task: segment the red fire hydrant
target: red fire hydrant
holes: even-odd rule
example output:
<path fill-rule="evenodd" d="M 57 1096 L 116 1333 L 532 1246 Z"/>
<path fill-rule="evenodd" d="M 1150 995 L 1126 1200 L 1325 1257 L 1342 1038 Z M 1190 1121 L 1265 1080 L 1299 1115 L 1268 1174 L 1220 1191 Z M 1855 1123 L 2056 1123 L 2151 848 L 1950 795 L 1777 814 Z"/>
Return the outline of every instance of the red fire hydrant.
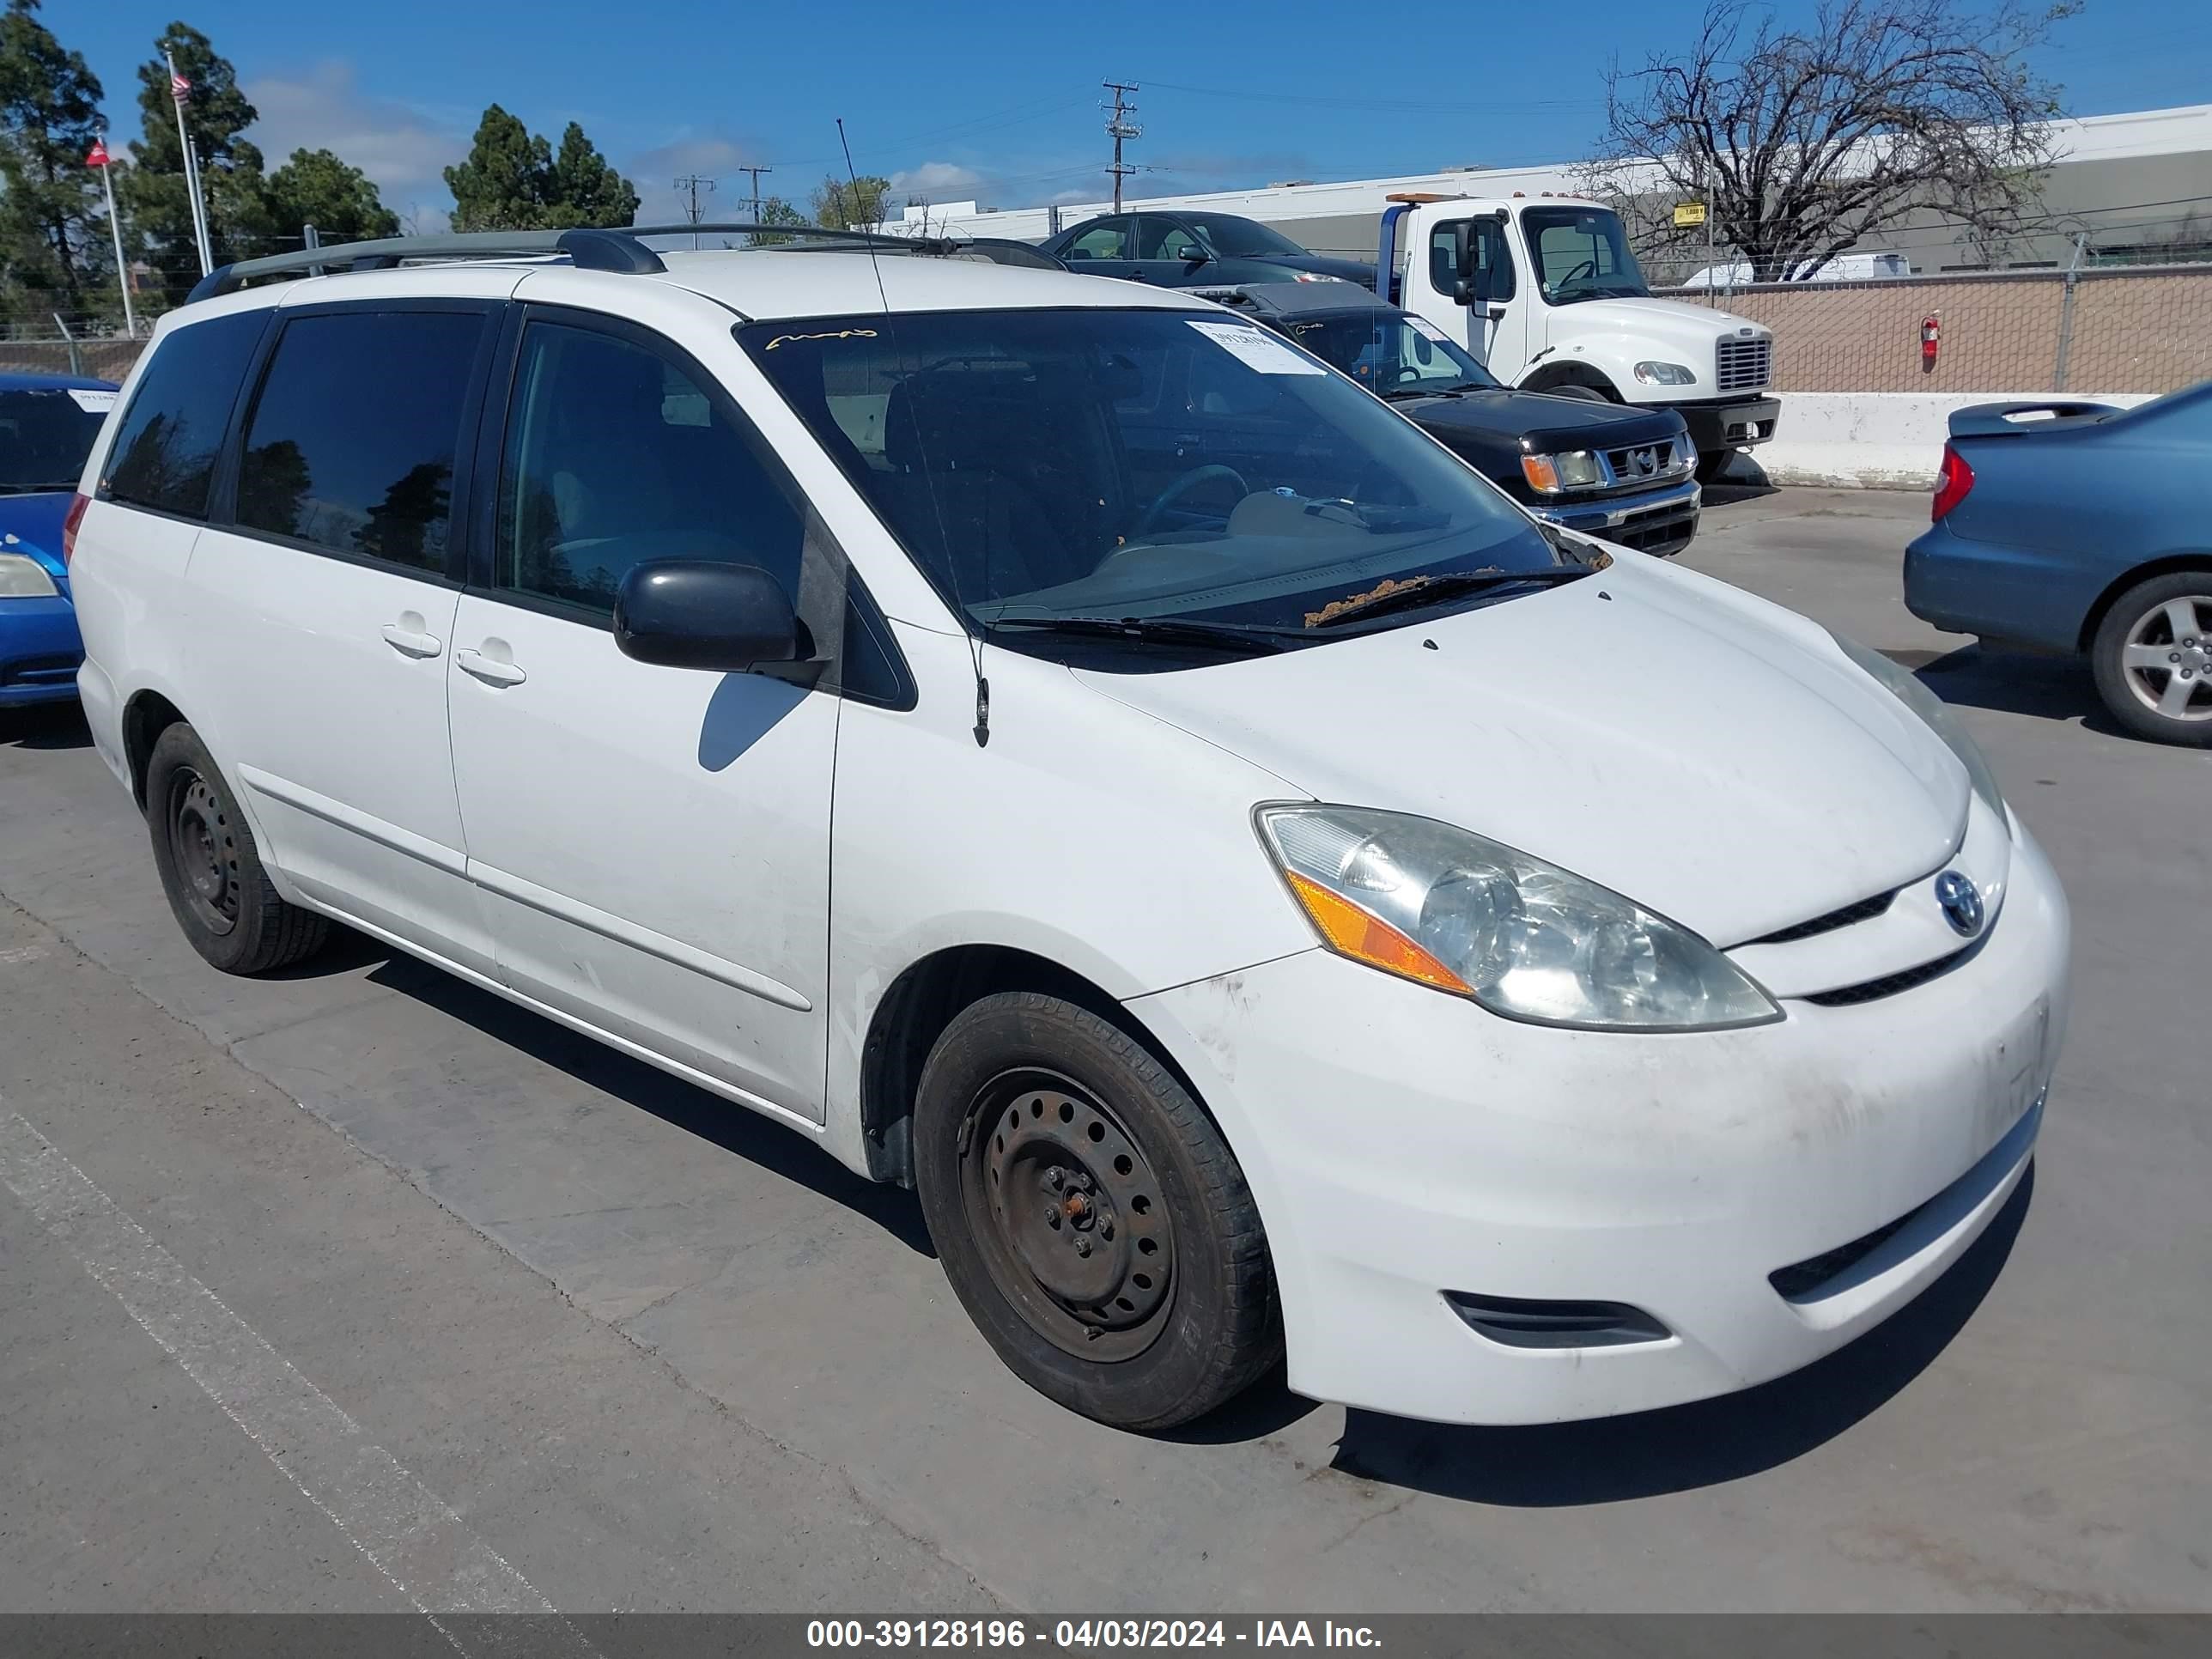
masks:
<path fill-rule="evenodd" d="M 1930 313 L 1923 318 L 1920 326 L 1920 340 L 1923 374 L 1931 373 L 1936 366 L 1940 348 L 1940 325 L 1938 313 Z"/>

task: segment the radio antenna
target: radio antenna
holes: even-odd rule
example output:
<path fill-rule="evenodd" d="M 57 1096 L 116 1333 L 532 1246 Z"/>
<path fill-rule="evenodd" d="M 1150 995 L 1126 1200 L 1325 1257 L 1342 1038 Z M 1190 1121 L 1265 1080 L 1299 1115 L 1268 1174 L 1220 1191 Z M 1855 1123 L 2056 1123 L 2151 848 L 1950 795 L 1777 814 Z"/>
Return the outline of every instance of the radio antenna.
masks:
<path fill-rule="evenodd" d="M 922 422 L 910 396 L 907 400 L 908 416 L 914 420 L 915 443 L 945 556 L 945 568 L 969 642 L 975 690 L 975 722 L 971 731 L 979 747 L 987 746 L 989 738 L 989 686 L 981 667 L 980 640 L 972 630 L 959 586 L 957 562 L 924 445 Z M 867 243 L 868 254 L 895 356 L 902 365 L 905 360 L 899 341 L 895 315 L 888 300 L 874 238 Z M 861 197 L 844 124 L 841 116 L 835 120 L 848 170 L 852 213 L 859 212 Z M 920 374 L 918 362 L 913 373 Z"/>

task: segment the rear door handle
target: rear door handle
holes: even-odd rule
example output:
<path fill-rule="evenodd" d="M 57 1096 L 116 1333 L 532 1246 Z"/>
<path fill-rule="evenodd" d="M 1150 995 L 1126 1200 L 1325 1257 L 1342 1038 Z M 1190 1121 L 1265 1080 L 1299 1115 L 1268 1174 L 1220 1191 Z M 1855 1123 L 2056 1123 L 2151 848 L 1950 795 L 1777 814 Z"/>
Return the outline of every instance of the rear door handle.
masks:
<path fill-rule="evenodd" d="M 455 653 L 454 663 L 465 672 L 489 684 L 503 687 L 522 684 L 526 678 L 526 672 L 512 663 L 498 661 L 474 650 L 464 648 Z"/>
<path fill-rule="evenodd" d="M 399 624 L 386 624 L 380 629 L 383 639 L 403 654 L 419 659 L 436 658 L 442 652 L 443 643 L 439 638 L 417 628 L 410 628 Z"/>

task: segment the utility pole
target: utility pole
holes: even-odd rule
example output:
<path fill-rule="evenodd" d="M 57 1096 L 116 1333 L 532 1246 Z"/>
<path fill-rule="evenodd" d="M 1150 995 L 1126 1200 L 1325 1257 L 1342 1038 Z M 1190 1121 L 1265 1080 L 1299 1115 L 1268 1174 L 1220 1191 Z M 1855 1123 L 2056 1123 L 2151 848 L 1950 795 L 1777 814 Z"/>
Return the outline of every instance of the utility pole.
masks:
<path fill-rule="evenodd" d="M 677 177 L 672 183 L 672 189 L 688 193 L 687 218 L 696 228 L 701 222 L 702 215 L 699 198 L 702 190 L 711 194 L 717 186 L 718 180 L 695 174 Z M 700 246 L 699 234 L 695 228 L 694 241 L 695 250 Z"/>
<path fill-rule="evenodd" d="M 1109 82 L 1103 83 L 1105 89 L 1115 95 L 1105 131 L 1114 140 L 1113 163 L 1108 170 L 1113 179 L 1113 211 L 1118 215 L 1121 210 L 1123 179 L 1138 170 L 1123 163 L 1123 143 L 1142 137 L 1142 128 L 1126 118 L 1135 112 L 1137 107 L 1127 96 L 1140 89 L 1136 84 Z"/>

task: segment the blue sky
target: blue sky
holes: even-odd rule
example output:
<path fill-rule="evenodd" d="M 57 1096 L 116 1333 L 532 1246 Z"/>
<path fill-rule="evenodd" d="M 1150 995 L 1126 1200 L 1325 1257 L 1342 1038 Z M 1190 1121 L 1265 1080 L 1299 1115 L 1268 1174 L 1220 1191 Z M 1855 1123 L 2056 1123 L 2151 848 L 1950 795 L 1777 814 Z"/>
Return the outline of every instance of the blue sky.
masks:
<path fill-rule="evenodd" d="M 1007 206 L 1105 195 L 1101 79 L 1139 82 L 1135 194 L 1575 159 L 1600 127 L 1605 66 L 1677 45 L 1696 15 L 1695 0 L 1583 0 L 1571 7 L 1289 1 L 1212 7 L 1183 0 L 1098 0 L 1073 5 L 993 0 L 737 6 L 691 0 L 379 0 L 373 6 L 302 5 L 299 0 L 46 0 L 46 21 L 101 76 L 118 137 L 137 133 L 135 68 L 167 21 L 182 15 L 234 62 L 263 119 L 254 136 L 275 162 L 297 146 L 328 146 L 370 172 L 395 210 L 434 229 L 449 202 L 439 171 L 463 155 L 482 107 L 496 100 L 551 137 L 575 118 L 641 191 L 647 215 L 675 216 L 672 179 L 693 171 L 722 179 L 714 207 L 734 217 L 745 161 L 773 165 L 762 186 L 799 200 L 838 162 L 833 117 L 844 117 L 860 170 L 890 175 L 903 191 Z M 2088 0 L 2082 15 L 2061 24 L 2039 68 L 2063 82 L 2070 112 L 2087 114 L 2212 100 L 2212 12 L 2198 0 Z M 1809 15 L 1810 0 L 1778 0 L 1784 15 Z"/>

